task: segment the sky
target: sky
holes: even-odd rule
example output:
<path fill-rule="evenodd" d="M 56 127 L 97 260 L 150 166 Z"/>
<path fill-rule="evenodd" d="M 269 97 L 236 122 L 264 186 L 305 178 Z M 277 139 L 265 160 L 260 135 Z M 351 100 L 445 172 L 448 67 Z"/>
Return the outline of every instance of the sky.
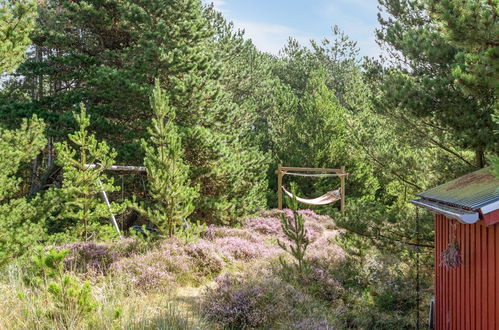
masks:
<path fill-rule="evenodd" d="M 332 28 L 335 24 L 353 40 L 357 42 L 361 56 L 378 56 L 381 52 L 375 41 L 374 31 L 378 24 L 377 19 L 377 0 L 203 0 L 204 3 L 213 3 L 216 9 L 224 14 L 225 18 L 233 22 L 236 27 L 245 29 L 246 35 L 253 40 L 254 44 L 259 50 L 276 54 L 286 43 L 290 36 L 296 39 L 303 45 L 307 45 L 310 39 L 321 40 L 325 37 L 332 37 Z"/>

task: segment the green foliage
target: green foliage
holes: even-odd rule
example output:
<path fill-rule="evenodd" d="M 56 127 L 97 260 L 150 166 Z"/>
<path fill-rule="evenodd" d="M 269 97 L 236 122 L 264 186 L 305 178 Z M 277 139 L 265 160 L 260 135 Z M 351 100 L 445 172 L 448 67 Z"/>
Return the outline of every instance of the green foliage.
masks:
<path fill-rule="evenodd" d="M 363 196 L 374 195 L 379 186 L 372 169 L 372 163 L 364 161 L 364 153 L 350 135 L 356 130 L 350 127 L 358 121 L 359 113 L 370 111 L 369 89 L 360 70 L 356 56 L 358 50 L 355 44 L 335 27 L 332 40 L 326 39 L 320 43 L 312 41 L 312 50 L 302 46 L 292 39 L 283 50 L 284 56 L 275 61 L 273 68 L 277 76 L 288 85 L 288 89 L 277 90 L 276 94 L 286 100 L 280 107 L 280 112 L 268 116 L 269 128 L 268 132 L 276 161 L 289 166 L 297 166 L 337 168 L 344 165 L 349 173 L 355 173 L 348 179 L 348 191 L 350 196 Z M 301 178 L 287 178 L 298 184 L 300 194 L 311 196 L 324 193 L 339 185 L 339 181 L 330 178 L 309 180 Z M 269 173 L 269 179 L 274 190 L 276 179 L 275 175 Z"/>
<path fill-rule="evenodd" d="M 490 101 L 494 102 L 493 106 L 497 107 L 499 64 L 497 59 L 499 50 L 498 44 L 499 26 L 497 19 L 498 5 L 497 1 L 477 0 L 460 0 L 454 1 L 447 0 L 438 2 L 427 1 L 432 19 L 439 23 L 444 36 L 457 50 L 455 57 L 456 62 L 453 66 L 452 71 L 458 85 L 462 87 L 467 94 L 475 95 L 485 101 Z M 484 107 L 492 104 L 483 104 Z"/>
<path fill-rule="evenodd" d="M 46 196 L 38 196 L 30 200 L 24 197 L 26 186 L 22 178 L 21 173 L 26 163 L 34 158 L 45 145 L 46 140 L 43 134 L 45 125 L 36 116 L 29 120 L 24 120 L 20 129 L 14 130 L 0 129 L 0 149 L 2 153 L 0 160 L 0 263 L 1 266 L 15 257 L 19 257 L 28 252 L 46 237 L 44 223 L 46 216 L 57 202 L 57 196 L 51 193 Z"/>
<path fill-rule="evenodd" d="M 90 315 L 97 307 L 97 303 L 93 297 L 91 291 L 90 283 L 86 282 L 82 283 L 75 277 L 64 273 L 63 266 L 64 260 L 69 251 L 67 250 L 57 250 L 53 248 L 45 251 L 42 249 L 33 258 L 30 277 L 27 281 L 44 292 L 49 300 L 47 308 L 41 311 L 46 317 L 59 320 L 68 327 L 72 323 L 72 319 Z"/>
<path fill-rule="evenodd" d="M 47 141 L 43 134 L 45 127 L 44 122 L 35 116 L 30 120 L 24 120 L 20 128 L 16 130 L 7 130 L 0 128 L 0 150 L 2 150 L 2 156 L 0 159 L 0 202 L 6 201 L 19 195 L 22 179 L 16 176 L 20 170 L 20 166 L 25 163 L 34 159 L 40 150 L 45 147 Z"/>
<path fill-rule="evenodd" d="M 439 22 L 430 15 L 425 1 L 383 1 L 379 1 L 386 14 L 379 16 L 381 27 L 377 32 L 378 40 L 387 48 L 392 60 L 389 66 L 378 63 L 373 71 L 377 77 L 376 81 L 373 85 L 379 87 L 379 96 L 374 99 L 376 107 L 383 113 L 399 122 L 420 138 L 443 150 L 469 166 L 483 167 L 485 163 L 485 155 L 496 147 L 497 140 L 489 139 L 495 127 L 491 117 L 493 110 L 493 95 L 489 92 L 479 93 L 471 95 L 462 91 L 455 75 L 457 68 L 462 66 L 462 48 L 448 38 L 448 34 L 443 31 Z M 475 160 L 461 154 L 460 148 L 474 152 Z M 459 26 L 459 31 L 470 31 Z M 466 24 L 474 24 L 465 19 Z M 473 4 L 477 1 L 465 1 Z"/>
<path fill-rule="evenodd" d="M 144 163 L 147 169 L 150 195 L 153 199 L 153 204 L 149 207 L 141 206 L 136 209 L 148 217 L 163 233 L 172 236 L 185 219 L 194 211 L 194 202 L 198 196 L 199 187 L 190 185 L 189 175 L 189 166 L 184 163 L 183 158 L 184 153 L 177 128 L 174 122 L 175 112 L 168 104 L 168 99 L 162 90 L 158 80 L 151 99 L 151 105 L 154 115 L 152 122 L 152 127 L 148 130 L 150 135 L 149 143 L 142 141 L 145 152 Z"/>
<path fill-rule="evenodd" d="M 72 146 L 66 142 L 57 143 L 55 147 L 58 155 L 57 162 L 64 169 L 62 189 L 64 201 L 63 209 L 59 215 L 59 219 L 69 218 L 77 220 L 77 227 L 70 229 L 75 230 L 82 239 L 89 240 L 98 227 L 98 220 L 109 217 L 111 213 L 118 214 L 124 207 L 112 202 L 111 207 L 111 212 L 105 203 L 99 196 L 99 192 L 103 191 L 110 192 L 120 189 L 113 184 L 113 180 L 105 175 L 104 171 L 112 165 L 116 154 L 105 142 L 98 142 L 95 136 L 89 133 L 90 118 L 86 113 L 85 106 L 81 104 L 79 113 L 74 113 L 74 117 L 80 129 L 69 135 L 69 141 L 75 146 Z M 91 164 L 97 165 L 91 168 Z"/>
<path fill-rule="evenodd" d="M 177 233 L 177 238 L 178 236 L 179 240 L 185 244 L 194 243 L 198 241 L 201 236 L 202 233 L 205 232 L 208 227 L 203 223 L 201 223 L 198 221 L 190 223 L 184 223 L 182 227 L 180 227 Z"/>
<path fill-rule="evenodd" d="M 297 276 L 301 276 L 310 269 L 308 263 L 305 259 L 305 256 L 307 247 L 310 243 L 305 229 L 303 216 L 297 212 L 297 200 L 292 201 L 293 216 L 289 217 L 284 214 L 281 215 L 281 222 L 282 230 L 286 237 L 292 244 L 289 244 L 280 240 L 277 241 L 280 248 L 289 253 L 294 258 L 295 262 L 290 266 L 281 256 L 279 260 L 285 272 L 292 274 L 296 274 Z"/>
<path fill-rule="evenodd" d="M 15 69 L 23 59 L 27 48 L 30 44 L 29 34 L 34 27 L 36 18 L 36 0 L 22 0 L 18 1 L 12 0 L 0 0 L 0 74 Z"/>
<path fill-rule="evenodd" d="M 267 170 L 267 161 L 252 137 L 256 110 L 252 104 L 245 104 L 238 91 L 228 86 L 227 80 L 236 69 L 222 52 L 214 50 L 222 47 L 199 0 L 173 1 L 94 1 L 76 2 L 67 0 L 47 1 L 40 9 L 40 19 L 32 40 L 44 55 L 26 62 L 19 69 L 28 90 L 38 97 L 36 101 L 19 96 L 0 106 L 0 117 L 10 124 L 13 118 L 36 112 L 47 120 L 49 136 L 62 136 L 68 132 L 72 122 L 69 112 L 75 103 L 84 102 L 93 119 L 96 133 L 118 151 L 117 160 L 129 163 L 142 164 L 143 154 L 138 141 L 147 136 L 148 100 L 155 79 L 159 79 L 171 106 L 175 111 L 175 118 L 184 151 L 184 161 L 189 167 L 189 178 L 193 186 L 199 185 L 200 195 L 196 202 L 195 217 L 207 222 L 235 222 L 238 217 L 265 207 L 265 174 Z M 266 85 L 268 95 L 271 85 Z"/>

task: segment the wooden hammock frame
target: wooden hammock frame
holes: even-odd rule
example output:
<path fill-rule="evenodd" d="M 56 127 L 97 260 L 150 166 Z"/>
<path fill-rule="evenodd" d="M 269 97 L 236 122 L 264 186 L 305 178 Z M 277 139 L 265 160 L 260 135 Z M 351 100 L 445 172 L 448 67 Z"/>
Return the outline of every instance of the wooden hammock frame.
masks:
<path fill-rule="evenodd" d="M 311 175 L 306 173 L 293 173 L 296 172 L 319 172 L 328 173 L 322 176 L 336 176 L 340 178 L 340 192 L 341 196 L 340 203 L 340 210 L 343 215 L 345 207 L 345 177 L 349 175 L 345 170 L 345 166 L 341 166 L 341 169 L 323 168 L 318 168 L 296 167 L 285 167 L 281 165 L 283 164 L 278 164 L 278 168 L 276 172 L 278 179 L 277 185 L 278 187 L 277 191 L 278 195 L 278 209 L 282 209 L 283 203 L 283 176 L 287 174 L 289 175 L 304 176 L 319 176 L 315 174 Z M 332 172 L 336 175 L 331 175 Z"/>

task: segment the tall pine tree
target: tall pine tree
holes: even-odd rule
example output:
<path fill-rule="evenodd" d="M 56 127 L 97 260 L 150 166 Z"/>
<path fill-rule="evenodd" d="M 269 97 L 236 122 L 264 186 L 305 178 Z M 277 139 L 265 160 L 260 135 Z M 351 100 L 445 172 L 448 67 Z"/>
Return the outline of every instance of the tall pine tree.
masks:
<path fill-rule="evenodd" d="M 18 1 L 8 0 L 0 0 L 0 74 L 15 69 L 23 59 L 27 48 L 30 44 L 29 34 L 34 27 L 36 16 L 36 2 L 33 0 L 22 0 Z"/>
<path fill-rule="evenodd" d="M 149 142 L 143 141 L 145 152 L 144 164 L 147 168 L 149 192 L 153 200 L 150 206 L 141 205 L 135 207 L 145 215 L 159 228 L 161 232 L 170 236 L 181 226 L 183 221 L 195 210 L 193 202 L 198 196 L 198 187 L 192 187 L 188 178 L 189 168 L 183 161 L 183 150 L 178 130 L 174 122 L 175 114 L 173 108 L 168 105 L 168 100 L 158 81 L 151 97 L 151 107 L 154 114 L 151 126 L 148 130 L 150 135 Z"/>
<path fill-rule="evenodd" d="M 431 142 L 434 146 L 447 151 L 454 156 L 456 161 L 465 163 L 469 168 L 473 166 L 480 167 L 485 166 L 485 156 L 493 150 L 498 143 L 492 139 L 494 127 L 492 119 L 492 103 L 480 96 L 465 94 L 455 79 L 456 69 L 461 61 L 459 48 L 447 39 L 438 22 L 432 18 L 424 0 L 413 1 L 397 0 L 380 0 L 382 12 L 379 16 L 381 27 L 377 32 L 378 39 L 390 56 L 390 61 L 378 66 L 379 74 L 379 86 L 382 93 L 375 100 L 377 109 L 385 113 L 408 123 L 417 137 Z M 474 152 L 474 161 L 461 153 L 462 149 Z M 450 143 L 445 142 L 451 137 Z"/>

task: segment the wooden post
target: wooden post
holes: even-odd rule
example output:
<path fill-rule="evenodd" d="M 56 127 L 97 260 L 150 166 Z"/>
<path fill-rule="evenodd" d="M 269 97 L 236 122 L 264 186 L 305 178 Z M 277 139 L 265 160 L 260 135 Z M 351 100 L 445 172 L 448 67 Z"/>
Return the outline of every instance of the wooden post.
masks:
<path fill-rule="evenodd" d="M 277 185 L 278 185 L 277 189 L 278 193 L 278 209 L 282 210 L 282 164 L 278 164 L 278 171 L 277 169 L 278 180 Z"/>
<path fill-rule="evenodd" d="M 341 186 L 340 184 L 341 189 L 340 193 L 341 193 L 340 209 L 342 214 L 344 214 L 345 202 L 345 175 L 343 174 L 346 174 L 345 170 L 345 166 L 342 166 L 341 169 L 343 175 L 341 177 L 340 175 L 340 180 Z"/>

